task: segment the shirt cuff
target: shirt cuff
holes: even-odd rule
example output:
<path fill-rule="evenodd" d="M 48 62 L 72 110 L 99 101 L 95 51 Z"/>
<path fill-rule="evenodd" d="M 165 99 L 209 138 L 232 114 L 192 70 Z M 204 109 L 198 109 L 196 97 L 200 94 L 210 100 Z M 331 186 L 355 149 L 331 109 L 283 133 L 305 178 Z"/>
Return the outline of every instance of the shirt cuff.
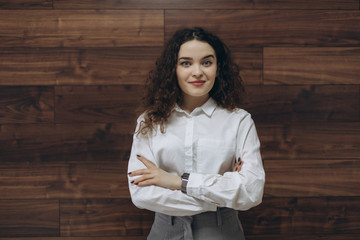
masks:
<path fill-rule="evenodd" d="M 217 174 L 212 175 L 208 175 L 196 173 L 190 173 L 190 174 L 187 186 L 187 194 L 190 196 L 203 200 L 205 199 L 204 194 L 204 192 L 205 188 L 210 186 L 214 184 L 219 175 Z M 214 205 L 215 209 L 215 211 L 217 206 L 214 202 L 210 204 Z"/>

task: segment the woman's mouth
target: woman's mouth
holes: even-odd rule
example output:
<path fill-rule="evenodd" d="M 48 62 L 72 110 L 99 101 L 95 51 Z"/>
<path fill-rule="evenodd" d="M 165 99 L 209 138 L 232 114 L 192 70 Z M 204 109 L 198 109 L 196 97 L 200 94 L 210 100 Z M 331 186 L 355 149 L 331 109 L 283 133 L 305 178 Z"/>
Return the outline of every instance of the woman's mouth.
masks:
<path fill-rule="evenodd" d="M 202 80 L 196 80 L 198 81 L 194 81 L 190 82 L 191 85 L 196 86 L 200 86 L 204 85 L 206 81 Z"/>

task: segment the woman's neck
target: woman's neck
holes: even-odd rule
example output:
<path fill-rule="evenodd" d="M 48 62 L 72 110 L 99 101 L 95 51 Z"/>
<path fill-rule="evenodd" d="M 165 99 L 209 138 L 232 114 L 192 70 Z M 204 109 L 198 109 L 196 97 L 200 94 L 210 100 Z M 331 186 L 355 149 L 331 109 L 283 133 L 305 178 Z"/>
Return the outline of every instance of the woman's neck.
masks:
<path fill-rule="evenodd" d="M 202 97 L 198 97 L 186 96 L 186 94 L 183 98 L 183 100 L 180 105 L 183 110 L 190 114 L 194 109 L 201 106 L 209 99 L 209 95 L 201 96 Z"/>

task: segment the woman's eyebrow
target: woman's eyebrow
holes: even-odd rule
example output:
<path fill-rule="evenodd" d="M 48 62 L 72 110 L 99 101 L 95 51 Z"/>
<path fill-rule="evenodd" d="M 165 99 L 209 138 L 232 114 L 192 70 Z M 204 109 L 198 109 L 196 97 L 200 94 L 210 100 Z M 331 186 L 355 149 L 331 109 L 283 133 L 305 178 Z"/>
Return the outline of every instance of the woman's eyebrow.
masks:
<path fill-rule="evenodd" d="M 204 56 L 202 59 L 211 58 L 209 57 L 215 58 L 213 54 L 209 54 L 211 55 Z M 179 60 L 183 59 L 186 60 L 191 60 L 194 58 L 188 57 L 180 57 Z"/>
<path fill-rule="evenodd" d="M 211 55 L 208 55 L 202 58 L 203 59 L 209 58 L 210 57 L 215 58 L 214 55 L 210 54 Z"/>

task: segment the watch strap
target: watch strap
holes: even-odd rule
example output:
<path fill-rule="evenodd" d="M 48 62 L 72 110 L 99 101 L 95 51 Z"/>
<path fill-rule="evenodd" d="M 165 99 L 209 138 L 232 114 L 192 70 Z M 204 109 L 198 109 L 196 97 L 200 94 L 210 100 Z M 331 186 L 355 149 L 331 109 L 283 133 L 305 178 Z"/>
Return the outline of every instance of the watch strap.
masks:
<path fill-rule="evenodd" d="M 187 185 L 190 173 L 184 173 L 181 177 L 182 181 L 181 186 L 181 191 L 186 194 L 187 192 Z"/>

